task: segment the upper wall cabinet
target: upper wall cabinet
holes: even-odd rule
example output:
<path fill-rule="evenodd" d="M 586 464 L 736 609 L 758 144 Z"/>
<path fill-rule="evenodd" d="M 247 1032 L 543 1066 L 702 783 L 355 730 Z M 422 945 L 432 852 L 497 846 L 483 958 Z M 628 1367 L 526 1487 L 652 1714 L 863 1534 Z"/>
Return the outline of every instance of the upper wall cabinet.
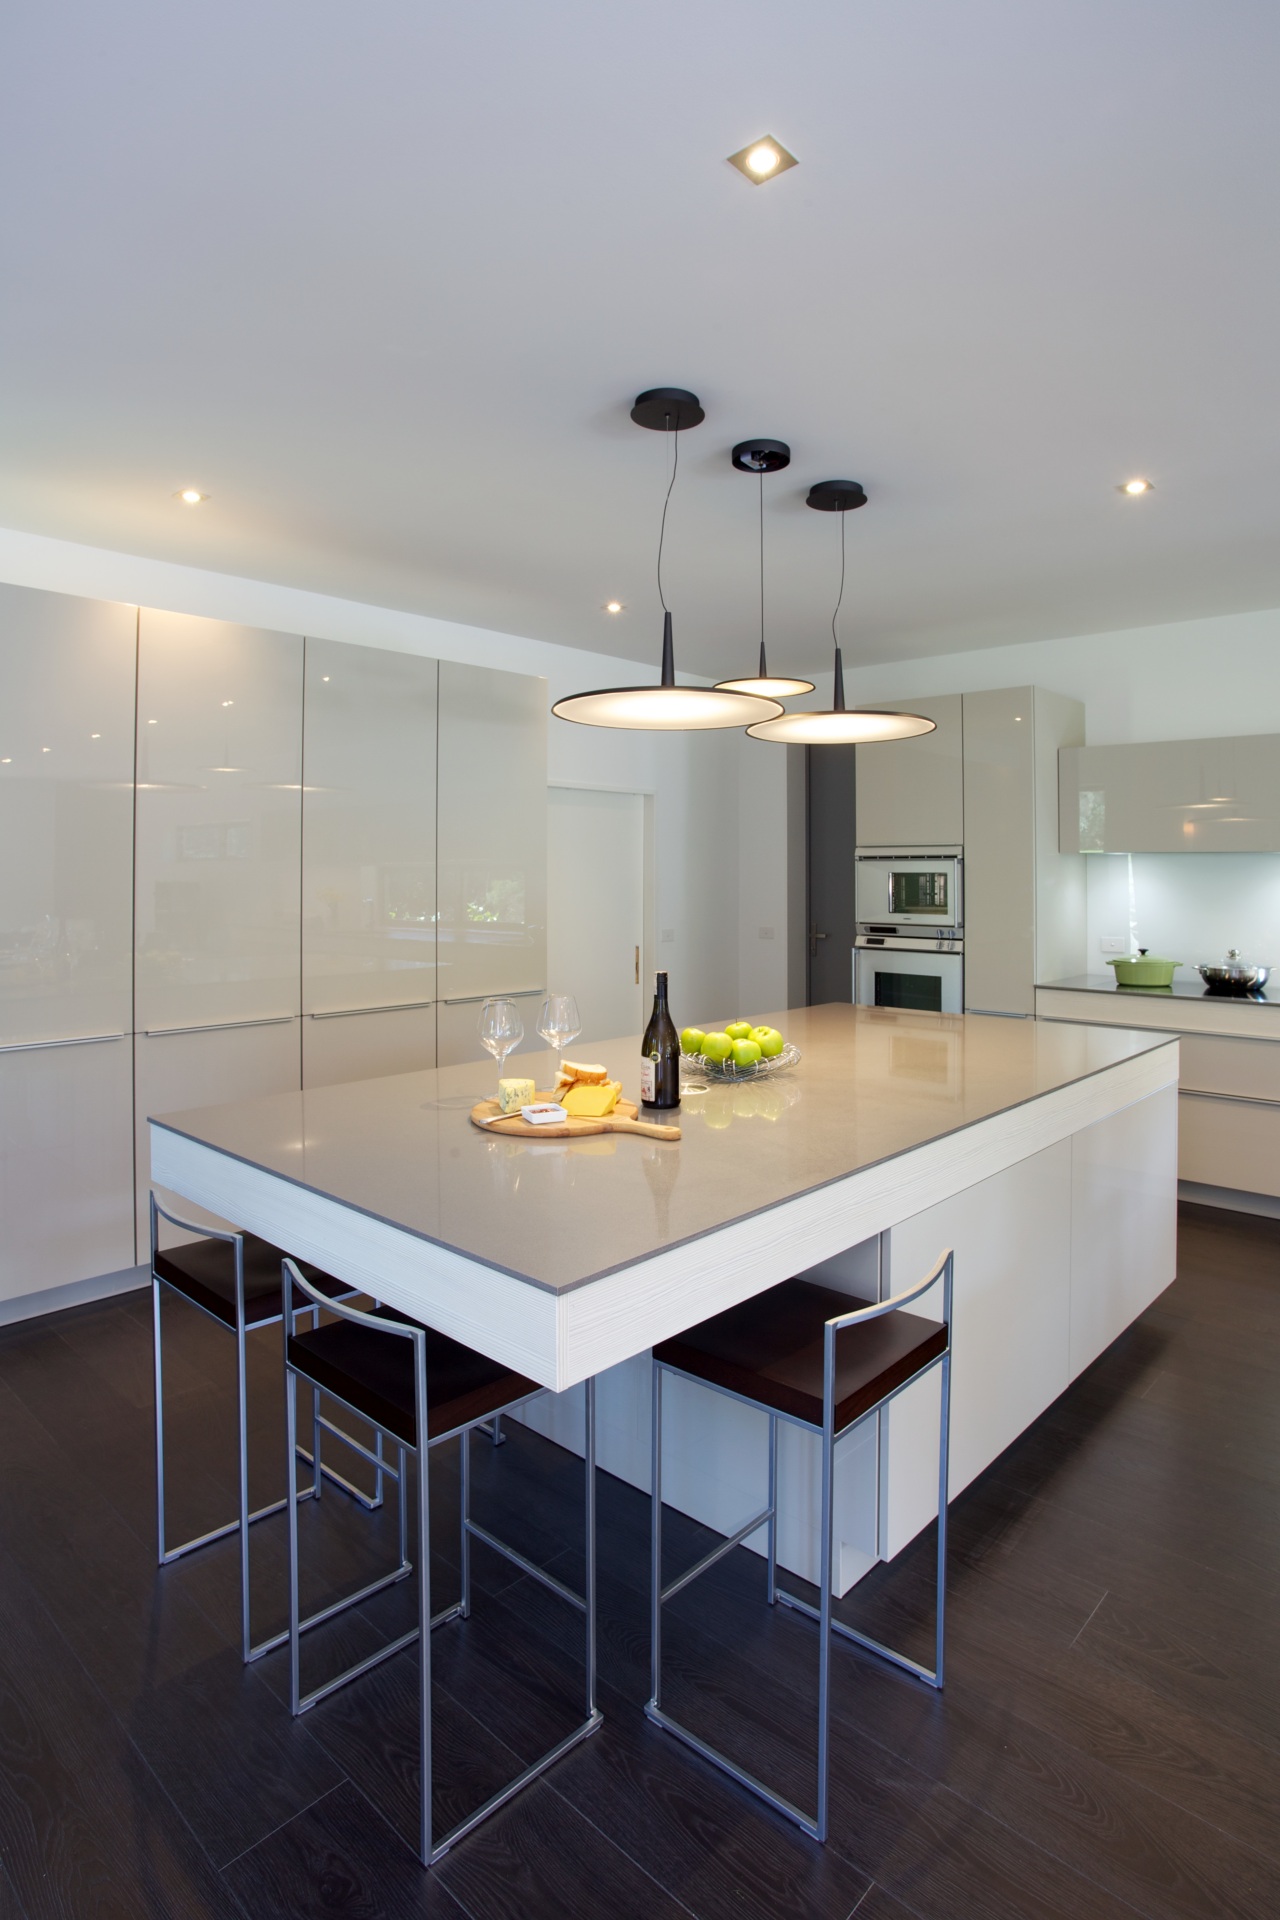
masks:
<path fill-rule="evenodd" d="M 439 680 L 438 879 L 437 961 L 440 999 L 454 1003 L 497 994 L 540 989 L 546 986 L 547 689 L 542 679 L 442 661 Z"/>
<path fill-rule="evenodd" d="M 1078 748 L 1059 755 L 1060 843 L 1063 852 L 1268 852 L 1280 850 L 1280 736 L 1259 736 Z"/>
<path fill-rule="evenodd" d="M 916 847 L 938 849 L 964 842 L 963 740 L 961 695 L 903 702 L 903 706 L 936 722 L 936 731 L 906 741 L 858 746 L 856 756 L 856 840 L 859 847 Z"/>
<path fill-rule="evenodd" d="M 303 1011 L 310 1014 L 427 1005 L 436 999 L 436 759 L 438 663 L 433 659 L 319 640 L 306 641 L 303 826 Z"/>
<path fill-rule="evenodd" d="M 140 619 L 138 692 L 136 908 L 136 1025 L 144 1033 L 227 1025 L 292 1015 L 299 1011 L 301 830 L 302 641 L 299 637 L 144 609 Z"/>
<path fill-rule="evenodd" d="M 3 585 L 0 589 L 0 1047 L 123 1033 L 131 1026 L 131 912 L 133 857 L 133 748 L 137 613 L 136 608 Z"/>

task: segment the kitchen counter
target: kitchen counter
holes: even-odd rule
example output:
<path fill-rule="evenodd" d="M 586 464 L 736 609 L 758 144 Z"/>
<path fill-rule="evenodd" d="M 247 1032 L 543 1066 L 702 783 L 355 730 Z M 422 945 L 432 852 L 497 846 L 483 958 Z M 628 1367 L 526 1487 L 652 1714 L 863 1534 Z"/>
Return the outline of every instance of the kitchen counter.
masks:
<path fill-rule="evenodd" d="M 771 1015 L 804 1056 L 795 1072 L 685 1096 L 680 1143 L 608 1135 L 565 1141 L 522 1140 L 478 1131 L 467 1115 L 497 1079 L 490 1063 L 378 1079 L 151 1118 L 152 1176 L 158 1186 L 242 1225 L 567 1396 L 535 1403 L 524 1417 L 569 1446 L 580 1431 L 566 1389 L 600 1375 L 600 1464 L 640 1486 L 648 1486 L 648 1349 L 656 1342 L 799 1272 L 861 1299 L 882 1298 L 928 1269 L 945 1246 L 956 1248 L 951 1489 L 955 1494 L 1005 1448 L 1174 1277 L 1178 1042 L 1165 1033 L 836 1005 Z M 912 1386 L 841 1448 L 837 1582 L 841 1591 L 917 1533 L 936 1512 L 936 1380 Z M 731 1531 L 762 1497 L 764 1429 L 748 1408 L 674 1382 L 667 1498 L 712 1526 Z M 816 1571 L 810 1435 L 786 1427 L 780 1455 L 780 1561 L 807 1579 Z M 634 1037 L 573 1050 L 605 1063 L 634 1092 L 640 1042 Z M 519 1054 L 511 1063 L 548 1080 L 550 1055 Z"/>
<path fill-rule="evenodd" d="M 1112 971 L 1106 973 L 1079 975 L 1063 980 L 1038 984 L 1037 991 L 1064 991 L 1108 994 L 1123 999 L 1140 996 L 1166 1001 L 1210 1002 L 1215 1006 L 1259 1006 L 1280 1008 L 1280 991 L 1271 983 L 1260 993 L 1239 995 L 1211 992 L 1197 976 L 1190 979 L 1176 979 L 1168 988 L 1119 986 Z"/>

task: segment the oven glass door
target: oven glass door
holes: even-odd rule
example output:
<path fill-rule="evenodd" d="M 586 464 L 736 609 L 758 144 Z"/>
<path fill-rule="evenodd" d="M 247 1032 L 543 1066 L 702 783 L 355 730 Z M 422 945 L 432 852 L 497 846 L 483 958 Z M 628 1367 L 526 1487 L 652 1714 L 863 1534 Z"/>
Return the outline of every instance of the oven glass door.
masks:
<path fill-rule="evenodd" d="M 926 919 L 937 925 L 950 925 L 953 911 L 950 895 L 951 872 L 946 867 L 929 869 L 910 869 L 889 868 L 889 916 L 890 921 Z"/>
<path fill-rule="evenodd" d="M 859 1004 L 904 1009 L 958 1014 L 963 1011 L 963 956 L 958 954 L 858 949 L 856 959 L 857 1000 Z"/>

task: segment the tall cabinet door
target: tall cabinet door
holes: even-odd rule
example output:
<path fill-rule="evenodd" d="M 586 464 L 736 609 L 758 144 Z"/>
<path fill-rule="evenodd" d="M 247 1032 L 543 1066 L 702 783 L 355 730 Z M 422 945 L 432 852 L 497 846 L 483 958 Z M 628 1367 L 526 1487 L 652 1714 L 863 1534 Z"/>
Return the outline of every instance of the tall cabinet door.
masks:
<path fill-rule="evenodd" d="M 140 1206 L 150 1180 L 145 1117 L 175 1104 L 171 1090 L 181 1081 L 183 1107 L 299 1086 L 302 639 L 295 636 L 143 609 L 139 632 L 136 897 L 136 1052 Z M 194 1036 L 225 1034 L 226 1045 L 190 1045 Z M 173 1070 L 179 1053 L 187 1065 L 182 1077 Z M 243 1060 L 243 1071 L 226 1074 L 231 1061 Z"/>
<path fill-rule="evenodd" d="M 438 859 L 438 1060 L 441 1067 L 480 1056 L 475 1029 L 480 1003 L 489 995 L 518 995 L 530 1035 L 537 1015 L 537 999 L 546 986 L 547 690 L 545 680 L 442 661 L 439 686 Z"/>
<path fill-rule="evenodd" d="M 989 691 L 964 695 L 965 929 L 965 998 L 967 1011 L 1034 1014 L 1035 958 L 1035 898 L 1034 693 L 1030 687 Z"/>
<path fill-rule="evenodd" d="M 860 745 L 856 757 L 856 836 L 857 846 L 934 849 L 963 844 L 966 839 L 963 764 L 964 744 L 961 695 L 955 694 L 921 700 L 907 699 L 894 705 L 935 721 L 935 731 L 903 741 Z"/>
<path fill-rule="evenodd" d="M 313 1085 L 435 1066 L 436 910 L 437 661 L 417 656 L 311 639 L 306 642 L 303 806 L 303 896 L 302 987 L 304 1084 Z"/>
<path fill-rule="evenodd" d="M 0 586 L 0 1220 L 0 1298 L 14 1298 L 134 1264 L 130 1057 L 132 974 L 133 744 L 137 609 L 10 586 Z"/>

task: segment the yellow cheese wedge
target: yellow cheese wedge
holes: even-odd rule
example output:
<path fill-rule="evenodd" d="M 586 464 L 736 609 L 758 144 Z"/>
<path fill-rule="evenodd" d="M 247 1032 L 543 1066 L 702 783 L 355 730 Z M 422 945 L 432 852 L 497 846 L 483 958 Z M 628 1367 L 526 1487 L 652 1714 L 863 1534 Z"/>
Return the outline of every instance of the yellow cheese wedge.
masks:
<path fill-rule="evenodd" d="M 533 1079 L 512 1077 L 500 1079 L 498 1085 L 498 1097 L 503 1114 L 518 1113 L 524 1105 L 532 1104 L 537 1096 Z"/>
<path fill-rule="evenodd" d="M 622 1090 L 619 1082 L 609 1082 L 604 1085 L 574 1085 L 561 1095 L 561 1103 L 567 1113 L 574 1117 L 587 1118 L 600 1118 L 612 1113 Z"/>

